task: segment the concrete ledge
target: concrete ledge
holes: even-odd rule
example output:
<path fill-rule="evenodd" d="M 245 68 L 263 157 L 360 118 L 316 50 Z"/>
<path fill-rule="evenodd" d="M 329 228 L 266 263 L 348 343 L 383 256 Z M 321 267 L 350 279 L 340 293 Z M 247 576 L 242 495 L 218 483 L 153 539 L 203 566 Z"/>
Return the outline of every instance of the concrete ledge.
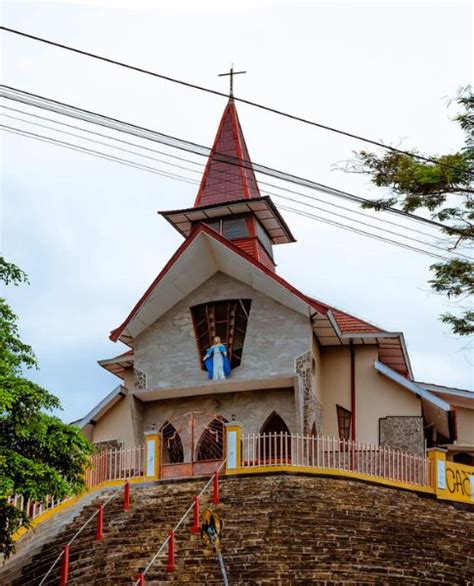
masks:
<path fill-rule="evenodd" d="M 207 380 L 201 385 L 190 387 L 176 387 L 159 388 L 142 391 L 135 391 L 133 395 L 143 401 L 154 401 L 203 395 L 231 393 L 267 389 L 277 390 L 280 388 L 285 389 L 294 388 L 296 376 L 293 372 L 288 374 L 280 374 L 268 377 L 259 380 L 231 379 L 221 382 Z"/>

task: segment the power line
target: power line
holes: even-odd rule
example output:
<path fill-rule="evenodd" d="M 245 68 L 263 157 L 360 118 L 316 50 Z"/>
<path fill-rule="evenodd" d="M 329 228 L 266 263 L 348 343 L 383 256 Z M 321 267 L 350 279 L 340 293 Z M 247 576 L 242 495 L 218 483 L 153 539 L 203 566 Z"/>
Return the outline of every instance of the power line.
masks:
<path fill-rule="evenodd" d="M 233 96 L 234 100 L 259 109 L 288 118 L 292 120 L 316 127 L 344 136 L 377 146 L 395 153 L 402 154 L 429 163 L 433 163 L 439 166 L 460 172 L 464 174 L 474 175 L 471 171 L 463 169 L 441 162 L 434 158 L 422 156 L 412 152 L 403 150 L 374 140 L 326 125 L 255 102 L 246 99 Z M 136 66 L 67 45 L 49 40 L 48 39 L 0 25 L 0 29 L 13 34 L 88 57 L 111 64 L 177 84 L 193 89 L 219 96 L 229 98 L 228 94 L 202 86 L 188 82 Z"/>
<path fill-rule="evenodd" d="M 168 161 L 126 149 L 100 141 L 81 136 L 75 133 L 64 131 L 44 124 L 40 124 L 15 116 L 4 114 L 5 117 L 11 119 L 76 138 L 111 148 L 117 149 L 128 154 L 142 157 L 186 171 L 200 174 L 202 170 L 203 165 L 184 158 L 178 158 L 189 163 L 193 163 L 199 166 L 199 170 L 174 164 Z M 416 239 L 406 235 L 343 215 L 296 199 L 273 192 L 268 191 L 264 194 L 276 197 L 302 205 L 327 213 L 331 213 L 336 216 L 371 228 L 389 233 L 416 242 L 420 242 L 419 238 Z M 356 214 L 368 219 L 374 220 L 396 226 L 399 228 L 433 238 L 431 234 L 392 222 L 385 219 L 374 218 L 356 210 L 350 210 L 346 207 L 335 204 L 292 190 L 284 190 L 293 193 L 299 194 L 308 198 L 343 210 L 347 212 Z M 41 120 L 59 124 L 66 127 L 96 135 L 140 148 L 142 145 L 114 138 L 104 134 L 91 131 L 75 125 L 67 124 L 47 117 L 41 116 L 20 110 L 0 105 L 2 108 L 36 118 Z M 423 244 L 446 252 L 445 248 L 429 242 L 421 241 Z M 269 185 L 277 189 L 284 189 L 279 186 L 263 182 L 260 183 Z M 230 176 L 229 172 L 219 169 L 219 173 Z M 170 155 L 162 151 L 157 151 L 166 156 Z M 457 255 L 467 258 L 458 251 Z M 154 149 L 146 149 L 154 152 Z"/>
<path fill-rule="evenodd" d="M 123 133 L 128 134 L 205 157 L 209 157 L 210 149 L 202 145 L 159 132 L 150 130 L 139 126 L 61 102 L 4 85 L 0 85 L 0 96 L 12 100 L 32 106 L 44 109 L 63 115 L 101 126 Z M 263 165 L 221 153 L 213 152 L 220 162 L 224 162 L 230 165 L 247 168 L 271 177 L 361 204 L 372 204 L 371 200 L 307 179 Z M 456 229 L 436 221 L 391 207 L 386 206 L 384 211 L 455 233 L 463 234 Z"/>
<path fill-rule="evenodd" d="M 26 131 L 5 125 L 0 124 L 0 128 L 8 132 L 32 138 L 46 143 L 58 145 L 71 150 L 87 154 L 129 166 L 148 171 L 152 173 L 170 178 L 177 179 L 193 184 L 196 184 L 196 182 L 175 174 L 168 173 L 160 171 L 152 167 L 133 162 L 110 155 L 75 145 L 62 141 Z"/>
<path fill-rule="evenodd" d="M 56 139 L 45 137 L 36 133 L 33 133 L 5 125 L 0 125 L 5 131 L 20 135 L 51 144 L 57 145 L 74 151 L 83 152 L 90 155 L 147 171 L 173 179 L 186 182 L 192 184 L 197 184 L 197 181 L 191 180 L 178 174 L 173 174 L 160 171 L 154 168 L 117 157 L 109 155 L 84 147 L 82 147 Z M 411 245 L 370 233 L 339 222 L 311 214 L 305 211 L 285 206 L 280 206 L 281 209 L 288 211 L 332 225 L 362 235 L 369 237 L 426 255 L 439 260 L 449 260 L 447 257 L 418 248 Z M 408 238 L 402 234 L 401 237 Z"/>
<path fill-rule="evenodd" d="M 280 206 L 280 209 L 306 217 L 324 223 L 331 225 L 375 239 L 388 243 L 397 245 L 403 248 L 418 252 L 437 259 L 447 261 L 446 257 L 433 253 L 419 249 L 410 245 L 394 241 L 390 239 L 348 226 L 332 220 L 326 219 L 304 211 L 285 206 Z"/>

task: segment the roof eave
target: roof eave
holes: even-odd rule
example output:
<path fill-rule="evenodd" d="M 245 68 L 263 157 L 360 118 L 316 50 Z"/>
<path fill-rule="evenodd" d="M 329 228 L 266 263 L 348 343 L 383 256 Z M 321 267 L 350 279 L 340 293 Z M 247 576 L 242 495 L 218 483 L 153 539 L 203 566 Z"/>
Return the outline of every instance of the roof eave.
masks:
<path fill-rule="evenodd" d="M 377 371 L 398 384 L 415 394 L 419 397 L 428 401 L 444 411 L 450 411 L 451 409 L 450 404 L 436 396 L 432 393 L 421 387 L 381 362 L 377 360 L 374 362 L 374 366 Z"/>

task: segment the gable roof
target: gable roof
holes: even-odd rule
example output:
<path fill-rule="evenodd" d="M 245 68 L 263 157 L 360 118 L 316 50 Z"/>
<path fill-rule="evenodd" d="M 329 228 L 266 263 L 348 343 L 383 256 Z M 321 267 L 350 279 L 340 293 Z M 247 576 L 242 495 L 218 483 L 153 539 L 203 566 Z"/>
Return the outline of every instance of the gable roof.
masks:
<path fill-rule="evenodd" d="M 122 324 L 111 332 L 110 339 L 114 341 L 121 340 L 126 343 L 138 335 L 147 327 L 198 286 L 220 270 L 270 295 L 280 302 L 306 315 L 316 312 L 324 316 L 327 311 L 326 306 L 303 294 L 281 277 L 276 274 L 214 230 L 204 224 L 198 224 L 189 236 L 181 245 L 143 295 Z M 160 286 L 160 296 L 156 293 Z"/>
<path fill-rule="evenodd" d="M 223 113 L 201 182 L 194 206 L 205 206 L 240 199 L 246 199 L 259 197 L 260 193 L 238 116 L 234 100 L 230 98 Z"/>
<path fill-rule="evenodd" d="M 347 313 L 343 312 L 304 294 L 278 275 L 260 263 L 217 232 L 204 224 L 199 224 L 177 250 L 140 299 L 122 324 L 111 332 L 110 339 L 114 341 L 120 340 L 128 344 L 162 315 L 217 272 L 221 271 L 243 282 L 296 311 L 311 318 L 314 330 L 322 345 L 335 345 L 348 344 L 352 341 L 358 344 L 377 344 L 379 348 L 379 359 L 401 374 L 413 378 L 403 336 L 400 332 L 387 332 Z"/>

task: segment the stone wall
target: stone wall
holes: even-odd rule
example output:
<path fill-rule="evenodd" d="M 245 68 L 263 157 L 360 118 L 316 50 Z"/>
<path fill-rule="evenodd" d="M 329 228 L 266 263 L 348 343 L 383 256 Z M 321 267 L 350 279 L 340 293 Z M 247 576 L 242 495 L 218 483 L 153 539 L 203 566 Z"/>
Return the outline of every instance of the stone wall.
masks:
<path fill-rule="evenodd" d="M 153 423 L 159 431 L 165 422 L 171 422 L 177 428 L 187 424 L 188 419 L 184 415 L 195 412 L 195 435 L 198 437 L 214 416 L 218 415 L 231 422 L 233 418 L 242 425 L 242 433 L 258 434 L 269 415 L 275 410 L 283 418 L 291 433 L 301 432 L 297 426 L 294 393 L 294 389 L 271 389 L 263 390 L 228 393 L 211 396 L 208 395 L 151 402 L 146 402 L 143 417 L 143 424 L 144 430 L 150 429 Z"/>
<path fill-rule="evenodd" d="M 317 395 L 317 387 L 315 384 L 315 374 L 313 366 L 314 360 L 311 351 L 307 351 L 298 357 L 295 362 L 295 366 L 296 372 L 300 380 L 300 388 L 302 389 L 303 401 L 303 419 L 302 424 L 304 435 L 310 435 L 314 429 L 317 435 L 321 430 L 321 402 Z"/>
<path fill-rule="evenodd" d="M 380 445 L 403 450 L 419 455 L 424 455 L 424 441 L 423 418 L 414 416 L 390 416 L 379 419 L 379 433 L 380 437 L 379 441 Z"/>
<path fill-rule="evenodd" d="M 195 338 L 190 307 L 201 303 L 236 298 L 248 298 L 252 300 L 243 353 L 241 366 L 232 371 L 232 380 L 245 380 L 262 379 L 269 376 L 294 374 L 294 362 L 296 357 L 309 350 L 311 331 L 309 319 L 246 285 L 222 273 L 216 273 L 215 275 L 168 311 L 137 338 L 135 352 L 135 367 L 146 375 L 148 389 L 198 386 L 207 384 L 207 373 L 201 368 L 202 363 Z"/>

